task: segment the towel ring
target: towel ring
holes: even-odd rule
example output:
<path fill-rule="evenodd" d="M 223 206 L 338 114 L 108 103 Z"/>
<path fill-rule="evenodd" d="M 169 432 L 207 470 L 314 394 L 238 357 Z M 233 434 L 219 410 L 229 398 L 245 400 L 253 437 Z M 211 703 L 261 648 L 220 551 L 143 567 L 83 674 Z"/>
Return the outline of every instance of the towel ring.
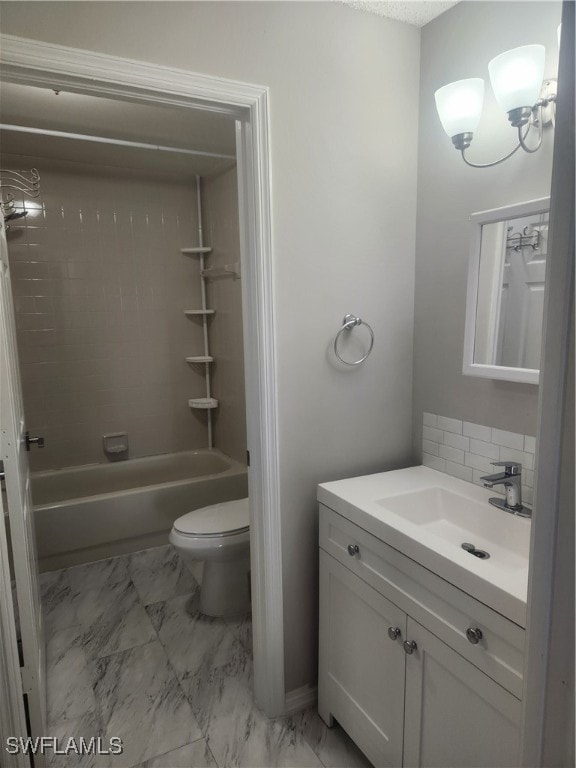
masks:
<path fill-rule="evenodd" d="M 347 313 L 343 319 L 343 323 L 334 340 L 334 353 L 339 361 L 346 365 L 353 366 L 359 365 L 367 359 L 373 349 L 374 341 L 374 333 L 370 325 L 358 317 Z M 364 356 L 355 361 L 347 361 L 342 358 L 338 351 L 338 342 L 341 335 L 344 331 L 350 331 L 354 326 L 364 325 L 368 330 L 370 334 L 370 344 L 368 350 Z"/>

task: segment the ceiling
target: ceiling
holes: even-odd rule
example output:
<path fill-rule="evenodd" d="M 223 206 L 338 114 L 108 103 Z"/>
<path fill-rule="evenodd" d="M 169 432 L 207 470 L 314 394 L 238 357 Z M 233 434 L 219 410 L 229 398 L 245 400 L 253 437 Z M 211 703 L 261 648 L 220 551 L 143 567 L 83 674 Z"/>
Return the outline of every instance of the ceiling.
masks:
<path fill-rule="evenodd" d="M 154 106 L 61 91 L 57 95 L 53 90 L 3 82 L 0 91 L 1 124 L 125 141 L 136 142 L 213 154 L 214 157 L 106 144 L 80 138 L 60 137 L 6 130 L 1 131 L 1 153 L 40 157 L 55 160 L 137 169 L 151 173 L 188 178 L 196 174 L 205 175 L 219 171 L 235 162 L 235 123 L 231 118 L 199 110 Z"/>
<path fill-rule="evenodd" d="M 419 27 L 423 26 L 458 3 L 460 0 L 406 0 L 402 1 L 374 0 L 341 0 L 346 4 L 354 8 L 390 18 Z"/>

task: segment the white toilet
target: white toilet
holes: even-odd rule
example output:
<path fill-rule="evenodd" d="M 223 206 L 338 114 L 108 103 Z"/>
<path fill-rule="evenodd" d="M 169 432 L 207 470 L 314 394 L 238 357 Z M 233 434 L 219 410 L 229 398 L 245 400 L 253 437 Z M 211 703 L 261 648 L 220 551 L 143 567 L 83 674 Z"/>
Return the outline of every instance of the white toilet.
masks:
<path fill-rule="evenodd" d="M 225 617 L 247 613 L 250 609 L 250 556 L 249 499 L 245 498 L 221 503 L 191 511 L 176 520 L 168 539 L 185 561 L 204 561 L 200 600 L 200 609 L 202 613 L 212 617 Z"/>

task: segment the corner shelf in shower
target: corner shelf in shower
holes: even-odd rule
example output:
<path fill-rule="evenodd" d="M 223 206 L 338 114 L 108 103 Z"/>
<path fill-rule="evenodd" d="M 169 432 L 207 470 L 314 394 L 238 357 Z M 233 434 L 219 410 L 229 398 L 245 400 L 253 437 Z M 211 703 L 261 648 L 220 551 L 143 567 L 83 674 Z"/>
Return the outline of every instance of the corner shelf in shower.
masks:
<path fill-rule="evenodd" d="M 215 314 L 215 309 L 194 309 L 192 310 L 184 310 L 184 314 L 188 316 L 197 316 L 210 315 Z"/>
<path fill-rule="evenodd" d="M 211 398 L 205 397 L 203 398 L 193 398 L 188 401 L 189 407 L 196 409 L 202 409 L 206 410 L 218 408 L 218 400 Z"/>
<path fill-rule="evenodd" d="M 238 262 L 230 265 L 224 265 L 220 267 L 212 267 L 201 270 L 201 277 L 207 279 L 227 277 L 241 278 L 240 263 Z"/>
<path fill-rule="evenodd" d="M 206 412 L 206 417 L 208 436 L 208 447 L 213 448 L 212 423 L 212 410 L 218 408 L 218 400 L 212 397 L 211 386 L 211 364 L 215 360 L 210 353 L 208 332 L 209 316 L 214 315 L 216 310 L 208 308 L 206 286 L 207 278 L 205 274 L 206 264 L 206 259 L 213 251 L 212 247 L 204 246 L 201 223 L 202 219 L 201 182 L 200 178 L 197 174 L 196 179 L 197 211 L 198 219 L 198 246 L 181 248 L 181 254 L 192 257 L 197 257 L 200 282 L 200 288 L 201 298 L 200 307 L 193 309 L 184 309 L 184 314 L 188 317 L 198 317 L 202 319 L 203 337 L 203 354 L 189 356 L 184 359 L 190 364 L 199 364 L 204 366 L 205 391 L 203 397 L 194 397 L 188 400 L 188 404 L 191 409 L 198 409 Z"/>
<path fill-rule="evenodd" d="M 180 253 L 187 255 L 200 255 L 207 254 L 211 253 L 213 249 L 210 247 L 192 247 L 190 248 L 182 248 Z"/>

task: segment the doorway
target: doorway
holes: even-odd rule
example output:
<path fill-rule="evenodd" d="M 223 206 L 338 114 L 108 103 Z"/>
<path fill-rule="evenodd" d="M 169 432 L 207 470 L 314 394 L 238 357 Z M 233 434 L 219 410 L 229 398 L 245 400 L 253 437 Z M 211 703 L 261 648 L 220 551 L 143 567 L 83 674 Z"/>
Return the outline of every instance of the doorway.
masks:
<path fill-rule="evenodd" d="M 233 83 L 222 80 L 56 46 L 3 36 L 4 77 L 6 81 L 77 94 L 83 94 L 144 105 L 155 105 L 227 116 L 235 121 L 242 273 L 242 291 L 247 402 L 247 441 L 250 452 L 251 547 L 254 642 L 254 686 L 257 703 L 269 715 L 279 714 L 284 708 L 282 603 L 279 508 L 276 388 L 275 378 L 274 319 L 270 225 L 270 183 L 268 137 L 267 91 L 262 87 Z"/>

